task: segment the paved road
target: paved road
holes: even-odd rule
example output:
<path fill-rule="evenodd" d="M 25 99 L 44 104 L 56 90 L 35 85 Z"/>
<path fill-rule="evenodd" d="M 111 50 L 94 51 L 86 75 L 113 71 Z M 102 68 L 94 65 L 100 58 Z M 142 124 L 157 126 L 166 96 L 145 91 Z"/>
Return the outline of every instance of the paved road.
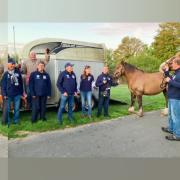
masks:
<path fill-rule="evenodd" d="M 0 135 L 0 158 L 8 157 L 8 138 L 6 137 L 4 137 Z"/>
<path fill-rule="evenodd" d="M 22 140 L 14 140 L 9 142 L 9 157 L 180 157 L 180 142 L 168 142 L 164 137 L 168 134 L 161 132 L 160 127 L 166 125 L 167 118 L 160 116 L 160 111 L 153 112 L 148 113 L 147 112 L 143 118 L 139 118 L 135 115 L 133 115 L 116 120 L 97 123 L 76 128 L 63 130 L 54 132 L 46 133 L 29 137 Z"/>

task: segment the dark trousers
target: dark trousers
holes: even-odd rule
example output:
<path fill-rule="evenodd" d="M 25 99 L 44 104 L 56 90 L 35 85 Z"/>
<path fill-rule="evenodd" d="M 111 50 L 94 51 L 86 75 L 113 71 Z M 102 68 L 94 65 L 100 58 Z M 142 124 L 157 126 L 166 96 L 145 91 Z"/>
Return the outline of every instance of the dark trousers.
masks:
<path fill-rule="evenodd" d="M 108 116 L 109 114 L 108 115 L 109 103 L 110 97 L 108 97 L 110 96 L 106 97 L 101 94 L 99 95 L 98 108 L 97 116 L 100 116 L 102 112 L 102 108 L 104 107 L 104 116 Z"/>
<path fill-rule="evenodd" d="M 3 99 L 3 107 L 2 112 L 3 110 L 2 115 L 2 124 L 4 125 L 8 123 L 8 99 Z"/>
<path fill-rule="evenodd" d="M 32 98 L 32 122 L 36 122 L 38 118 L 38 115 L 40 115 L 40 119 L 46 120 L 44 119 L 46 119 L 45 115 L 46 111 L 46 108 L 47 96 L 36 96 L 36 98 Z"/>

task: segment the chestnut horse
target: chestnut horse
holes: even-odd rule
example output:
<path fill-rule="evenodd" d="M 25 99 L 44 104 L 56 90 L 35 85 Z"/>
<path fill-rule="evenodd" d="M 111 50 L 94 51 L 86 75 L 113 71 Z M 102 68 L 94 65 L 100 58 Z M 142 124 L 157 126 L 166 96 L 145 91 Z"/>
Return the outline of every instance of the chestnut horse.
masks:
<path fill-rule="evenodd" d="M 166 84 L 161 84 L 164 83 L 164 76 L 162 72 L 149 73 L 145 72 L 126 62 L 122 61 L 119 65 L 118 64 L 114 73 L 114 78 L 120 78 L 118 77 L 123 76 L 126 78 L 128 85 L 128 87 L 131 93 L 131 101 L 130 108 L 127 110 L 131 113 L 135 113 L 134 108 L 134 106 L 136 98 L 137 98 L 139 108 L 137 114 L 140 118 L 141 117 L 143 116 L 142 97 L 144 95 L 149 95 L 147 96 L 154 95 L 158 94 L 162 92 L 163 92 L 166 102 L 166 111 L 167 109 L 168 104 L 167 101 L 167 95 Z"/>

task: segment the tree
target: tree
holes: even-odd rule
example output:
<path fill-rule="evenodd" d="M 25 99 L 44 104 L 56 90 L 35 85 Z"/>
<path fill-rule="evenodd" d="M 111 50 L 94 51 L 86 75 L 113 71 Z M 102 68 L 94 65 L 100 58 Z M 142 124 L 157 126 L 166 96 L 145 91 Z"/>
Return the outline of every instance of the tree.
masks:
<path fill-rule="evenodd" d="M 180 49 L 180 23 L 163 23 L 159 25 L 159 28 L 157 36 L 155 36 L 155 40 L 152 44 L 153 50 L 154 48 L 154 54 L 155 56 L 163 61 L 168 59 L 176 54 Z"/>
<path fill-rule="evenodd" d="M 121 43 L 118 47 L 114 52 L 114 57 L 117 61 L 121 61 L 121 60 L 125 59 L 125 60 L 133 56 L 136 56 L 142 52 L 143 52 L 146 47 L 146 46 L 142 41 L 137 38 L 133 37 L 131 38 L 127 36 L 123 38 Z"/>
<path fill-rule="evenodd" d="M 113 56 L 113 50 L 111 49 L 106 49 L 105 56 L 105 63 L 109 68 L 110 73 L 113 73 L 114 69 L 116 65 L 116 62 Z"/>

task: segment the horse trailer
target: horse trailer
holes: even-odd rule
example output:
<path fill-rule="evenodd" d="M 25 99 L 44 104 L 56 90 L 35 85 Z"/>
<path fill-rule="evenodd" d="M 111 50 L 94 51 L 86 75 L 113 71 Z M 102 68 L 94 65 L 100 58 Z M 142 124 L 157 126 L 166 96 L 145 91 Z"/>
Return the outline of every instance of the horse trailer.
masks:
<path fill-rule="evenodd" d="M 60 72 L 64 71 L 64 67 L 67 62 L 71 62 L 74 66 L 74 71 L 77 77 L 78 88 L 79 87 L 80 79 L 80 75 L 81 75 L 85 65 L 90 65 L 95 79 L 96 81 L 97 76 L 100 74 L 104 64 L 105 58 L 105 44 L 100 44 L 92 43 L 61 39 L 56 39 L 44 38 L 46 39 L 41 39 L 33 41 L 25 45 L 22 51 L 21 56 L 22 61 L 28 58 L 30 52 L 32 51 L 36 52 L 38 59 L 43 59 L 45 50 L 47 47 L 50 51 L 50 61 L 46 66 L 46 70 L 49 74 L 51 79 L 52 85 L 52 94 L 51 98 L 47 102 L 47 107 L 58 107 L 61 95 L 56 85 L 57 80 Z M 93 98 L 92 105 L 93 107 L 98 100 L 98 89 L 94 87 L 93 92 Z M 75 98 L 75 108 L 79 107 L 80 98 Z"/>

